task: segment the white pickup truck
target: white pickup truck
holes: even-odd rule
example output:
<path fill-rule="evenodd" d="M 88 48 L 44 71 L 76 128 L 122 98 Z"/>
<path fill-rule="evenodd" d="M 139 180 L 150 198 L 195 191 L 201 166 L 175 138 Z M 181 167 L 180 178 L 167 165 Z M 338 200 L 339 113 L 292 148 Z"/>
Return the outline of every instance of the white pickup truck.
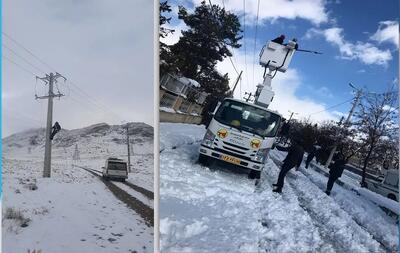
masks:
<path fill-rule="evenodd" d="M 397 201 L 399 200 L 399 170 L 388 170 L 382 182 L 379 183 L 368 180 L 367 181 L 367 188 L 370 190 L 390 199 Z"/>
<path fill-rule="evenodd" d="M 120 159 L 116 158 L 108 158 L 105 163 L 105 167 L 102 167 L 102 175 L 104 179 L 114 179 L 124 181 L 128 178 L 127 166 L 126 162 Z"/>

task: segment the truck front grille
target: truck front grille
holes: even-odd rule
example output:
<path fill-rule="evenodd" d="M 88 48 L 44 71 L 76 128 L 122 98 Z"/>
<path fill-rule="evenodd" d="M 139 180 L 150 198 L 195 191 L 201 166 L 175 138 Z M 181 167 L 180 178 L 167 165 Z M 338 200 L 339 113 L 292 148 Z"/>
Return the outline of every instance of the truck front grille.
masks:
<path fill-rule="evenodd" d="M 245 150 L 246 151 L 250 149 L 237 145 L 227 142 L 223 141 L 224 144 L 227 145 L 231 146 L 238 149 Z"/>

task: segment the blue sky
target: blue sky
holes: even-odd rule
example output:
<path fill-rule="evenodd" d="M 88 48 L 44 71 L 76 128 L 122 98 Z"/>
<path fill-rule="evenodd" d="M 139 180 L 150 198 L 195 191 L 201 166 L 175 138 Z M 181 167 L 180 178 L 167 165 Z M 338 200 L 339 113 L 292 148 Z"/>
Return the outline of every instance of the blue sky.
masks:
<path fill-rule="evenodd" d="M 241 84 L 242 97 L 245 91 L 254 91 L 256 83 L 262 82 L 262 69 L 258 62 L 258 53 L 267 40 L 273 39 L 280 34 L 285 34 L 287 38 L 298 38 L 300 48 L 321 51 L 322 55 L 309 54 L 297 52 L 291 62 L 290 69 L 285 73 L 278 73 L 272 84 L 276 94 L 271 108 L 280 111 L 285 117 L 289 114 L 288 110 L 297 112 L 296 117 L 301 118 L 307 118 L 311 113 L 311 119 L 315 121 L 338 118 L 342 113 L 347 113 L 352 104 L 348 103 L 320 113 L 316 113 L 341 102 L 352 98 L 349 82 L 359 87 L 366 87 L 369 91 L 378 92 L 384 91 L 387 86 L 397 81 L 398 71 L 398 26 L 399 6 L 398 1 L 392 0 L 380 1 L 342 0 L 338 1 L 310 0 L 291 1 L 285 0 L 276 0 L 260 1 L 254 77 L 253 83 L 253 57 L 257 4 L 256 0 L 246 0 L 246 6 L 245 37 L 239 50 L 235 50 L 233 59 L 239 69 L 245 71 Z M 184 25 L 176 16 L 176 1 L 169 1 L 173 9 L 171 26 L 178 31 L 164 41 L 172 45 L 179 39 L 180 31 L 186 29 Z M 226 9 L 235 13 L 239 16 L 243 26 L 243 0 L 212 0 L 212 4 L 225 5 Z M 216 66 L 221 73 L 228 73 L 231 79 L 231 86 L 236 76 L 230 61 L 226 60 Z M 201 0 L 185 0 L 178 3 L 190 9 L 199 4 Z M 240 89 L 234 95 L 240 97 Z"/>

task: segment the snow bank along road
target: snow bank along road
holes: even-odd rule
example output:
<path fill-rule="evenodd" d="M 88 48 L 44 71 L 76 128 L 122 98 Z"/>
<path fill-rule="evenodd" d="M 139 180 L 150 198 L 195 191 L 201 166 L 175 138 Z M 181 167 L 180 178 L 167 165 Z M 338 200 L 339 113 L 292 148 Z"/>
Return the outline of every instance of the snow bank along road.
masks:
<path fill-rule="evenodd" d="M 98 177 L 118 199 L 126 204 L 130 208 L 140 215 L 145 221 L 147 225 L 153 227 L 154 225 L 154 219 L 153 202 L 148 200 L 154 198 L 153 193 L 145 189 L 127 182 L 120 183 L 118 187 L 116 182 L 110 181 L 102 178 L 101 171 L 80 166 L 75 165 L 75 167 L 81 168 Z M 128 189 L 124 190 L 122 184 L 135 191 L 133 192 Z"/>
<path fill-rule="evenodd" d="M 200 141 L 205 131 L 204 127 L 179 124 L 161 124 L 160 129 L 161 144 L 163 151 L 160 155 L 160 231 L 162 252 L 371 252 L 396 252 L 398 245 L 398 233 L 395 219 L 390 217 L 370 200 L 338 185 L 334 186 L 331 196 L 324 194 L 327 178 L 315 171 L 301 167 L 299 171 L 289 171 L 282 194 L 272 193 L 272 183 L 276 182 L 280 169 L 271 158 L 266 164 L 258 187 L 254 186 L 254 181 L 247 179 L 246 175 L 220 169 L 216 167 L 203 167 L 196 163 Z M 283 156 L 273 151 L 273 157 L 278 162 Z"/>

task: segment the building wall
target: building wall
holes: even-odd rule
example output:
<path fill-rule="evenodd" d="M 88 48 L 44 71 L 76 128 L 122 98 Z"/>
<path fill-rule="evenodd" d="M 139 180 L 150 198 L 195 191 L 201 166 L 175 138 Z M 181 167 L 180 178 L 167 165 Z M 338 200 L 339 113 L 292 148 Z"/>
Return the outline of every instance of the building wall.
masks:
<path fill-rule="evenodd" d="M 202 117 L 201 116 L 197 116 L 185 114 L 160 111 L 160 122 L 182 123 L 193 124 L 200 124 L 201 122 Z"/>

